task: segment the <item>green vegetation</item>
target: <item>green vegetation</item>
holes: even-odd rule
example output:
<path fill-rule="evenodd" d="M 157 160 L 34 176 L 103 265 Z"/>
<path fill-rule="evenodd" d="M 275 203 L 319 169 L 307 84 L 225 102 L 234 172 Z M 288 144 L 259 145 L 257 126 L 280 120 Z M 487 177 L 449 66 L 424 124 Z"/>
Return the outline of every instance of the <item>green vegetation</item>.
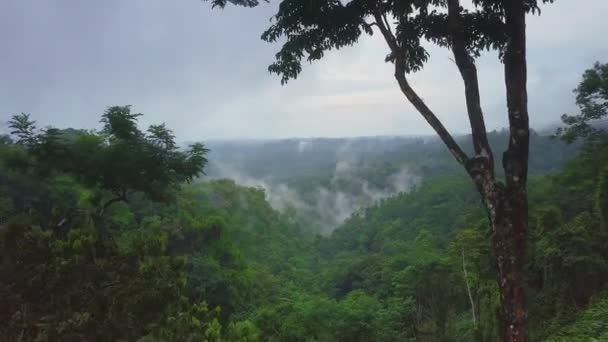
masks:
<path fill-rule="evenodd" d="M 461 4 L 460 0 L 422 0 L 386 1 L 368 0 L 303 2 L 299 0 L 281 0 L 276 14 L 269 19 L 271 23 L 261 37 L 266 42 L 283 44 L 268 70 L 280 76 L 282 85 L 297 78 L 302 71 L 302 61 L 312 62 L 320 60 L 329 52 L 358 44 L 362 36 L 379 35 L 386 45 L 385 62 L 391 64 L 394 78 L 401 93 L 429 125 L 474 184 L 486 209 L 492 232 L 492 257 L 497 267 L 501 325 L 498 334 L 503 341 L 522 342 L 528 340 L 527 319 L 529 310 L 524 293 L 526 235 L 529 229 L 528 190 L 530 139 L 527 81 L 527 38 L 526 19 L 529 14 L 541 14 L 541 5 L 555 0 L 478 0 Z M 430 49 L 429 45 L 450 50 L 464 86 L 463 94 L 474 153 L 467 153 L 455 139 L 437 114 L 426 102 L 411 81 L 411 75 L 423 69 L 436 49 Z M 506 149 L 499 151 L 493 150 L 489 142 L 482 103 L 476 61 L 487 50 L 495 50 L 504 69 L 505 101 L 509 136 Z M 229 3 L 250 7 L 258 6 L 258 0 L 208 0 L 215 6 L 224 7 Z M 496 167 L 495 153 L 502 153 L 501 164 Z M 587 102 L 592 106 L 596 105 L 595 97 L 590 97 Z"/>
<path fill-rule="evenodd" d="M 46 128 L 38 131 L 28 114 L 15 115 L 10 123 L 12 134 L 0 140 L 0 336 L 9 341 L 379 341 L 497 341 L 501 334 L 500 299 L 492 241 L 494 233 L 474 186 L 464 173 L 446 171 L 422 173 L 450 156 L 428 158 L 427 150 L 409 152 L 422 179 L 412 190 L 378 200 L 372 205 L 355 211 L 329 235 L 320 235 L 289 206 L 280 211 L 271 207 L 262 188 L 245 187 L 227 179 L 192 182 L 203 174 L 208 152 L 202 143 L 179 149 L 170 130 L 161 124 L 141 132 L 129 107 L 111 107 L 102 115 L 103 131 Z M 528 335 L 532 341 L 599 341 L 607 338 L 608 244 L 607 215 L 608 138 L 603 132 L 586 130 L 577 153 L 567 163 L 552 155 L 539 156 L 532 172 L 528 194 L 530 218 L 523 269 L 523 281 L 529 313 Z M 392 166 L 381 159 L 392 154 L 379 154 L 363 164 L 372 166 L 363 173 L 351 173 L 343 177 L 369 177 L 369 182 L 386 182 L 382 168 Z M 559 141 L 533 136 L 547 146 L 561 146 Z M 424 165 L 426 159 L 437 163 Z M 349 186 L 340 189 L 348 194 Z"/>
<path fill-rule="evenodd" d="M 461 174 L 426 177 L 413 191 L 387 198 L 366 209 L 357 211 L 329 236 L 316 236 L 294 217 L 293 211 L 278 212 L 269 205 L 262 189 L 242 187 L 227 179 L 178 185 L 189 177 L 183 173 L 153 192 L 119 177 L 127 196 L 108 205 L 117 192 L 106 178 L 93 178 L 82 163 L 53 166 L 37 152 L 45 145 L 49 129 L 14 143 L 5 138 L 0 148 L 2 175 L 0 205 L 2 241 L 1 334 L 12 340 L 81 340 L 87 338 L 102 340 L 218 340 L 241 341 L 269 340 L 372 341 L 403 340 L 440 341 L 496 341 L 498 298 L 487 217 L 471 183 Z M 603 317 L 608 270 L 608 233 L 604 226 L 607 141 L 594 139 L 558 172 L 531 178 L 531 218 L 526 263 L 526 286 L 530 308 L 530 332 L 532 339 L 601 338 L 608 333 Z M 120 158 L 123 168 L 137 169 L 138 158 L 115 157 L 113 134 L 58 129 L 56 149 L 67 159 L 89 140 L 106 147 L 88 150 L 87 158 Z M 204 153 L 174 151 L 176 159 L 186 164 L 191 156 L 204 159 Z"/>

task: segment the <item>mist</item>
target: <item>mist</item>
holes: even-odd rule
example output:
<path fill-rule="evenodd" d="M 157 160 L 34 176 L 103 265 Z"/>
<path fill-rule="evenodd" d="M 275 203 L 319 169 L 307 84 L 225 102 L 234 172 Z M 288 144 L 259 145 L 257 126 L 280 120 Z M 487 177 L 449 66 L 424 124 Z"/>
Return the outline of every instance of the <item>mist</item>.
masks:
<path fill-rule="evenodd" d="M 291 185 L 288 176 L 280 179 L 271 173 L 261 176 L 254 176 L 248 168 L 238 163 L 238 158 L 231 160 L 225 156 L 215 159 L 211 156 L 210 161 L 212 171 L 207 179 L 232 179 L 238 184 L 262 189 L 265 193 L 266 199 L 274 209 L 283 212 L 293 208 L 297 219 L 309 230 L 325 234 L 330 233 L 356 211 L 399 193 L 408 192 L 420 182 L 421 177 L 413 173 L 407 165 L 402 165 L 393 172 L 383 175 L 375 183 L 368 181 L 370 161 L 363 158 L 357 146 L 350 140 L 346 140 L 333 151 L 333 163 L 324 167 L 331 167 L 329 181 L 321 182 L 316 181 L 312 173 L 309 180 Z M 291 141 L 292 153 L 300 155 L 315 150 L 315 141 L 310 139 Z"/>

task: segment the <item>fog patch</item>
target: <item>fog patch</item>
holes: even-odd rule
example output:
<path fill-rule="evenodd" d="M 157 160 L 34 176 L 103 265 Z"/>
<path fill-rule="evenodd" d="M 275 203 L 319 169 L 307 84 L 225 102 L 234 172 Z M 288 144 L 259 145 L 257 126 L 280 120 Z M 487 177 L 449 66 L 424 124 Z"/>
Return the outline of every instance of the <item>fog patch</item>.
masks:
<path fill-rule="evenodd" d="M 413 174 L 406 165 L 395 169 L 396 171 L 382 176 L 380 182 L 372 183 L 369 179 L 369 172 L 386 170 L 374 170 L 367 161 L 362 158 L 364 154 L 360 153 L 347 141 L 334 151 L 335 157 L 333 173 L 321 186 L 311 180 L 308 186 L 308 180 L 298 179 L 300 187 L 291 186 L 284 182 L 273 179 L 271 174 L 266 177 L 253 177 L 245 170 L 227 162 L 211 161 L 214 169 L 212 178 L 229 178 L 241 185 L 263 189 L 267 200 L 273 208 L 279 211 L 284 211 L 290 208 L 295 209 L 296 219 L 308 229 L 324 234 L 329 234 L 346 219 L 356 211 L 402 192 L 408 192 L 419 183 L 420 177 Z M 302 140 L 293 146 L 295 153 L 302 153 L 313 148 L 314 142 L 309 140 Z"/>
<path fill-rule="evenodd" d="M 297 149 L 298 153 L 301 154 L 311 149 L 312 145 L 312 141 L 308 140 L 301 140 L 298 142 Z"/>

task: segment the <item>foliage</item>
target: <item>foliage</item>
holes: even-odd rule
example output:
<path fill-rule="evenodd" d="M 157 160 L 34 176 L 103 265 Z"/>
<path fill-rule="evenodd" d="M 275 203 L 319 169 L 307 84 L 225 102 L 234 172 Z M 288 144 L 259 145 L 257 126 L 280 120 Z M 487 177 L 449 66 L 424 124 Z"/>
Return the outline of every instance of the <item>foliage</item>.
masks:
<path fill-rule="evenodd" d="M 131 123 L 138 117 L 125 108 L 115 108 L 107 118 L 121 123 L 116 134 L 69 130 L 34 132 L 36 143 L 31 146 L 8 140 L 0 144 L 0 319 L 0 335 L 10 340 L 277 341 L 495 341 L 498 329 L 497 312 L 499 298 L 491 239 L 493 233 L 472 184 L 461 174 L 446 170 L 426 176 L 417 187 L 358 210 L 328 236 L 314 235 L 315 229 L 293 215 L 293 208 L 281 212 L 272 208 L 263 189 L 241 186 L 230 180 L 211 180 L 183 186 L 184 178 L 173 178 L 173 199 L 159 202 L 147 192 L 133 186 L 127 200 L 107 207 L 102 219 L 96 218 L 100 194 L 111 193 L 112 182 L 90 181 L 99 173 L 92 158 L 78 167 L 55 164 L 74 153 L 93 154 L 126 147 L 125 141 L 179 154 L 173 135 L 162 124 L 142 133 Z M 606 228 L 606 178 L 608 142 L 595 138 L 583 144 L 575 158 L 566 163 L 539 161 L 544 171 L 562 168 L 556 173 L 535 175 L 530 181 L 531 218 L 525 269 L 526 288 L 530 305 L 530 335 L 535 340 L 576 340 L 605 338 L 605 292 L 608 288 L 608 232 Z M 374 166 L 364 177 L 383 179 L 379 169 L 388 165 L 371 161 Z M 56 166 L 48 173 L 37 170 L 42 164 Z M 144 181 L 169 171 L 140 175 Z M 418 171 L 430 167 L 421 157 Z M 42 159 L 42 148 L 54 157 Z M 113 154 L 117 161 L 132 155 Z"/>
<path fill-rule="evenodd" d="M 580 138 L 591 138 L 600 134 L 606 129 L 605 120 L 601 121 L 608 115 L 608 64 L 604 64 L 596 62 L 592 68 L 585 71 L 579 86 L 573 90 L 576 95 L 576 103 L 580 110 L 580 113 L 576 115 L 570 115 L 564 114 L 561 119 L 567 127 L 558 129 L 557 134 L 561 136 L 566 142 L 572 142 Z"/>
<path fill-rule="evenodd" d="M 30 114 L 24 113 L 19 113 L 21 114 L 14 115 L 9 123 L 9 128 L 13 130 L 9 134 L 17 136 L 17 143 L 30 144 L 34 142 L 34 133 L 36 128 L 35 121 L 30 120 Z"/>
<path fill-rule="evenodd" d="M 9 125 L 15 129 L 12 133 L 17 136 L 17 144 L 23 146 L 24 152 L 18 145 L 14 150 L 15 155 L 8 160 L 9 167 L 17 172 L 30 172 L 48 176 L 56 172 L 68 174 L 89 187 L 98 187 L 107 192 L 98 194 L 99 205 L 104 211 L 110 205 L 118 201 L 127 201 L 134 192 L 144 193 L 154 200 L 169 200 L 177 186 L 194 178 L 202 173 L 207 161 L 205 156 L 208 151 L 202 144 L 193 144 L 188 151 L 180 151 L 176 146 L 172 132 L 164 125 L 152 125 L 145 134 L 137 128 L 137 118 L 143 114 L 132 114 L 129 106 L 107 108 L 102 117 L 104 128 L 102 132 L 64 130 L 49 128 L 36 132 L 28 114 L 15 115 Z"/>
<path fill-rule="evenodd" d="M 594 341 L 600 341 L 608 339 L 608 323 L 605 318 L 608 313 L 608 301 L 605 293 L 598 295 L 588 307 L 578 314 L 576 320 L 571 324 L 560 327 L 545 340 L 548 341 L 585 340 Z"/>
<path fill-rule="evenodd" d="M 400 52 L 392 51 L 386 57 L 386 61 L 402 63 L 404 69 L 407 73 L 419 71 L 430 56 L 423 43 L 424 39 L 440 46 L 452 47 L 452 43 L 449 19 L 444 10 L 447 6 L 445 1 L 430 0 L 424 1 L 383 1 L 358 0 L 346 2 L 334 1 L 323 1 L 312 3 L 305 3 L 295 0 L 282 0 L 277 13 L 272 19 L 274 23 L 262 34 L 262 39 L 269 42 L 275 42 L 285 37 L 281 50 L 275 55 L 276 61 L 269 67 L 269 71 L 281 75 L 282 83 L 297 77 L 302 69 L 302 58 L 310 62 L 322 59 L 327 52 L 356 44 L 362 34 L 372 35 L 376 26 L 380 32 L 383 27 L 393 27 L 395 42 Z M 469 10 L 460 9 L 461 20 L 467 29 L 462 32 L 467 51 L 476 57 L 484 50 L 491 49 L 502 50 L 507 42 L 507 34 L 505 26 L 505 5 L 502 1 L 488 0 L 475 0 L 473 9 Z M 539 3 L 553 2 L 553 0 L 525 0 L 524 7 L 526 12 L 540 13 Z M 256 6 L 259 1 L 245 1 L 235 0 L 230 2 L 238 5 Z M 224 7 L 228 1 L 224 0 L 210 0 L 214 6 Z"/>

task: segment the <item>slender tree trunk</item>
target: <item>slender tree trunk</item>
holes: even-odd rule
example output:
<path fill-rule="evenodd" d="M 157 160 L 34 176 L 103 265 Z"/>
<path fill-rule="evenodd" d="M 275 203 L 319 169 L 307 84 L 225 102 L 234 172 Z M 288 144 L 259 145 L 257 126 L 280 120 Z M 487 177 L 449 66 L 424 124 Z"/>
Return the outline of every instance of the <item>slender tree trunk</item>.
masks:
<path fill-rule="evenodd" d="M 462 250 L 462 258 L 463 276 L 465 283 L 470 303 L 471 304 L 472 318 L 474 328 L 478 327 L 477 326 L 476 313 L 475 303 L 472 294 L 468 279 L 468 273 L 466 267 L 465 260 L 465 256 L 464 247 Z"/>

